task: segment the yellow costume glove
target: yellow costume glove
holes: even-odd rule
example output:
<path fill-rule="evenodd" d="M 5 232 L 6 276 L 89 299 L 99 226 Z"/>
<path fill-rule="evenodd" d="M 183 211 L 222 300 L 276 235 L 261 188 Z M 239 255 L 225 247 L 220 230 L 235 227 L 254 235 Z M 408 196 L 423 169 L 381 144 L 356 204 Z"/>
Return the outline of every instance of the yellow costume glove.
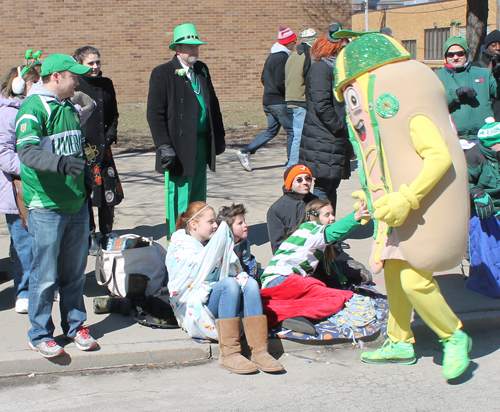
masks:
<path fill-rule="evenodd" d="M 410 211 L 410 209 L 418 209 L 419 205 L 419 201 L 413 192 L 407 186 L 403 184 L 397 192 L 390 193 L 379 198 L 374 204 L 375 211 L 374 214 L 374 218 L 386 222 L 389 226 L 394 227 L 400 226 L 404 222 Z"/>
<path fill-rule="evenodd" d="M 359 211 L 359 201 L 363 201 L 367 203 L 366 195 L 364 191 L 360 190 L 352 193 L 351 195 L 353 199 L 358 199 L 360 200 L 353 205 L 355 211 Z M 361 225 L 365 225 L 370 221 L 370 217 L 366 217 L 361 219 Z"/>

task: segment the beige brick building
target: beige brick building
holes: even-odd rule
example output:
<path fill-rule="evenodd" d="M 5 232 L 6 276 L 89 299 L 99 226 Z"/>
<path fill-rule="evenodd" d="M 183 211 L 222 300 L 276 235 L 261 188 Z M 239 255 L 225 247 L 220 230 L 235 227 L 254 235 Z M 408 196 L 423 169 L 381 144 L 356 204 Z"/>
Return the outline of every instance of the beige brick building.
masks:
<path fill-rule="evenodd" d="M 168 48 L 173 36 L 173 28 L 179 24 L 190 22 L 196 25 L 201 39 L 208 44 L 201 47 L 200 59 L 209 65 L 216 90 L 220 98 L 228 101 L 261 100 L 263 89 L 260 82 L 260 73 L 271 46 L 277 39 L 278 25 L 284 25 L 297 32 L 306 27 L 312 27 L 321 32 L 326 30 L 331 21 L 340 21 L 347 27 L 351 26 L 351 0 L 298 0 L 252 1 L 206 0 L 187 3 L 169 0 L 97 0 L 90 2 L 79 0 L 44 0 L 20 5 L 19 1 L 5 0 L 0 3 L 0 36 L 2 43 L 0 50 L 0 70 L 3 74 L 9 68 L 23 63 L 24 52 L 28 48 L 43 51 L 42 59 L 52 53 L 57 52 L 72 54 L 76 48 L 86 45 L 93 45 L 100 50 L 103 63 L 103 74 L 114 81 L 119 101 L 145 101 L 147 97 L 149 77 L 152 68 L 172 58 L 173 54 Z"/>
<path fill-rule="evenodd" d="M 442 45 L 445 39 L 451 35 L 461 35 L 465 38 L 467 5 L 467 0 L 446 1 L 387 9 L 387 10 L 369 12 L 369 30 L 380 30 L 383 26 L 391 28 L 395 39 L 401 42 L 413 54 L 416 59 L 434 67 L 443 66 L 442 51 Z M 497 0 L 489 0 L 488 30 L 496 30 Z M 363 31 L 365 27 L 365 18 L 364 13 L 358 13 L 352 16 L 352 29 Z M 453 22 L 461 22 L 460 26 L 450 24 Z"/>

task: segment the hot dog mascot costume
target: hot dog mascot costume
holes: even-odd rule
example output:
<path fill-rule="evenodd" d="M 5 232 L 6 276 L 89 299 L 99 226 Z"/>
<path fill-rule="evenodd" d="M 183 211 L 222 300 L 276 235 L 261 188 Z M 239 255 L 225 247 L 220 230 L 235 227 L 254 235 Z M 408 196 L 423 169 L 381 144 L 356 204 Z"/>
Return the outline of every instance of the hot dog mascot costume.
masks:
<path fill-rule="evenodd" d="M 344 30 L 333 37 L 357 37 L 339 53 L 335 67 L 335 92 L 337 99 L 346 103 L 350 140 L 357 154 L 362 191 L 353 193 L 354 198 L 365 200 L 374 219 L 375 231 L 370 263 L 372 270 L 377 273 L 384 269 L 390 312 L 388 324 L 388 338 L 379 350 L 362 353 L 361 358 L 366 363 L 391 363 L 412 364 L 416 361 L 413 346 L 414 338 L 410 325 L 413 307 L 433 331 L 438 335 L 444 347 L 443 374 L 446 379 L 456 378 L 466 370 L 470 362 L 468 354 L 472 341 L 461 329 L 462 324 L 443 298 L 432 272 L 452 269 L 460 263 L 466 249 L 468 238 L 469 208 L 467 166 L 448 108 L 443 87 L 437 76 L 423 64 L 411 59 L 411 55 L 396 41 L 390 37 L 379 33 L 364 34 Z"/>

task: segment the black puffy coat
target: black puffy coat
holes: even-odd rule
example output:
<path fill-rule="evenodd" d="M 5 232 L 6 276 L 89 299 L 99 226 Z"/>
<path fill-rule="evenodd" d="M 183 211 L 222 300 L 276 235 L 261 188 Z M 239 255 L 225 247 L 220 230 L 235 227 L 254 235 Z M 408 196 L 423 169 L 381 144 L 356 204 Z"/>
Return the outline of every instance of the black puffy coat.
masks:
<path fill-rule="evenodd" d="M 328 179 L 347 179 L 350 175 L 350 144 L 348 140 L 348 134 L 346 120 L 346 114 L 344 104 L 337 101 L 334 96 L 333 91 L 334 77 L 333 70 L 325 61 L 318 61 L 311 66 L 306 78 L 306 115 L 303 130 L 299 155 L 300 163 L 306 165 L 311 171 L 315 178 Z"/>
<path fill-rule="evenodd" d="M 175 73 L 177 69 L 183 69 L 176 55 L 170 61 L 154 68 L 150 78 L 147 111 L 147 118 L 156 148 L 165 143 L 172 146 L 178 158 L 170 173 L 171 175 L 191 177 L 195 176 L 195 169 L 197 134 L 198 100 L 189 80 L 186 75 L 182 76 Z M 207 140 L 207 163 L 210 169 L 215 172 L 216 156 L 224 152 L 225 148 L 225 133 L 219 103 L 211 79 L 207 65 L 198 60 L 193 66 L 194 71 L 197 76 L 203 95 L 209 123 L 209 130 Z M 156 171 L 164 174 L 159 158 L 159 150 L 157 150 Z"/>

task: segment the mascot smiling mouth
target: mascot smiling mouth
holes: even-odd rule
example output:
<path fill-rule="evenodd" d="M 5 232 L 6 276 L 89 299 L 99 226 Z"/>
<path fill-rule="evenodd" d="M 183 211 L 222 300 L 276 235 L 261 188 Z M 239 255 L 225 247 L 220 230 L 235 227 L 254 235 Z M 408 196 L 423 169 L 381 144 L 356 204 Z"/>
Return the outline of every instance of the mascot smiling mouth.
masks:
<path fill-rule="evenodd" d="M 363 120 L 359 120 L 361 121 L 356 125 L 354 127 L 359 136 L 359 138 L 361 141 L 365 141 L 366 137 L 366 128 L 365 128 Z"/>

